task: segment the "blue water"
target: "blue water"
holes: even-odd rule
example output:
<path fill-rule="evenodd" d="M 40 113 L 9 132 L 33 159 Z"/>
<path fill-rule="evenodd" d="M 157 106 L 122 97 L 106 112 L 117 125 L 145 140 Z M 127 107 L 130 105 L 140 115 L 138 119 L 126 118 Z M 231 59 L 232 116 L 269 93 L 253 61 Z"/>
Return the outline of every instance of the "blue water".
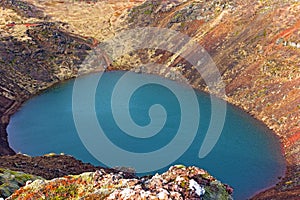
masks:
<path fill-rule="evenodd" d="M 210 96 L 201 92 L 196 92 L 200 110 L 199 130 L 192 144 L 182 156 L 164 168 L 158 169 L 154 172 L 163 172 L 172 164 L 194 165 L 207 170 L 215 177 L 224 183 L 228 184 L 234 188 L 234 199 L 246 199 L 258 191 L 274 184 L 278 181 L 277 177 L 283 175 L 285 168 L 284 159 L 281 154 L 280 145 L 276 137 L 263 125 L 244 112 L 231 105 L 227 105 L 226 121 L 221 136 L 213 149 L 206 157 L 199 159 L 198 154 L 210 122 L 211 106 Z M 12 117 L 8 129 L 10 146 L 16 151 L 35 156 L 52 152 L 70 154 L 81 160 L 98 165 L 105 165 L 90 154 L 83 144 L 76 130 L 72 113 L 72 95 L 74 80 L 70 80 L 53 88 L 30 100 Z M 154 151 L 167 145 L 175 136 L 179 126 L 181 112 L 178 100 L 172 92 L 162 85 L 154 84 L 148 84 L 138 89 L 131 97 L 129 105 L 132 120 L 140 126 L 145 126 L 151 122 L 148 112 L 152 104 L 162 104 L 167 114 L 166 124 L 159 133 L 149 138 L 138 138 L 127 135 L 120 129 L 114 120 L 110 103 L 113 90 L 117 82 L 124 72 L 110 72 L 103 75 L 99 83 L 95 97 L 95 107 L 99 123 L 109 140 L 122 149 L 140 154 Z M 184 91 L 187 86 L 155 76 L 132 73 L 133 78 L 140 79 L 148 77 L 172 84 L 178 89 Z M 79 82 L 94 78 L 98 74 L 92 74 L 76 80 Z M 159 162 L 170 155 L 162 155 L 148 162 Z M 103 149 L 99 146 L 99 150 L 110 153 L 110 149 Z M 185 134 L 190 134 L 188 129 Z M 124 86 L 126 91 L 126 83 Z"/>

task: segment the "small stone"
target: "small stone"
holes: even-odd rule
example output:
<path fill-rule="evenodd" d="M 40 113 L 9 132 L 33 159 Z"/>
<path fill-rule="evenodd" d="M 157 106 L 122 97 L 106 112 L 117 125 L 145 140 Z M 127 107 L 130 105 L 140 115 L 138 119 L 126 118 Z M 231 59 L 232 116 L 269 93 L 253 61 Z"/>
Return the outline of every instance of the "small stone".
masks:
<path fill-rule="evenodd" d="M 277 45 L 283 42 L 283 38 L 279 38 L 276 42 Z"/>
<path fill-rule="evenodd" d="M 28 182 L 27 180 L 25 186 L 27 186 L 32 183 L 32 180 L 28 180 Z"/>
<path fill-rule="evenodd" d="M 200 186 L 194 179 L 191 179 L 189 183 L 189 189 L 194 190 L 197 195 L 200 196 L 204 195 L 205 194 L 205 190 L 204 187 Z"/>
<path fill-rule="evenodd" d="M 162 200 L 167 199 L 168 199 L 169 193 L 167 190 L 163 189 L 160 189 L 162 190 L 158 193 L 157 197 Z"/>
<path fill-rule="evenodd" d="M 292 47 L 296 47 L 298 45 L 294 42 L 289 42 L 289 45 Z"/>

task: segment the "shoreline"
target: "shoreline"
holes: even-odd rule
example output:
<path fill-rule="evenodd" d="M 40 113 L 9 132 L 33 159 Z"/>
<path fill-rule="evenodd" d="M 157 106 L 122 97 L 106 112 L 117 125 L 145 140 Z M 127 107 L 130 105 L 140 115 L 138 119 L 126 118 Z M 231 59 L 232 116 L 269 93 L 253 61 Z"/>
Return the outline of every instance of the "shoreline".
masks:
<path fill-rule="evenodd" d="M 113 32 L 120 29 L 133 28 L 144 25 L 149 26 L 166 27 L 177 30 L 194 38 L 209 52 L 218 66 L 227 87 L 226 93 L 229 97 L 224 100 L 259 121 L 278 137 L 286 163 L 287 168 L 284 177 L 280 179 L 278 184 L 253 198 L 258 199 L 265 197 L 279 198 L 276 193 L 299 198 L 300 182 L 297 178 L 300 174 L 299 135 L 300 137 L 299 116 L 300 103 L 299 96 L 300 73 L 297 63 L 299 63 L 299 50 L 277 41 L 289 41 L 292 34 L 292 40 L 298 41 L 299 37 L 292 33 L 297 27 L 291 21 L 299 12 L 299 8 L 292 3 L 286 2 L 281 5 L 271 1 L 269 6 L 262 2 L 258 4 L 254 2 L 233 2 L 219 6 L 193 3 L 193 1 L 188 1 L 182 4 L 180 0 L 178 4 L 167 7 L 163 5 L 154 6 L 158 11 L 153 12 L 153 7 L 149 2 L 136 8 L 131 12 L 125 10 L 126 2 L 109 11 L 111 15 L 105 17 L 116 19 L 118 21 L 111 21 L 109 29 Z M 3 26 L 4 34 L 0 47 L 4 53 L 1 57 L 8 58 L 5 49 L 13 50 L 11 54 L 20 53 L 18 49 L 24 50 L 27 55 L 19 55 L 20 59 L 4 61 L 3 67 L 4 75 L 0 89 L 0 112 L 1 119 L 0 128 L 0 154 L 13 154 L 7 141 L 7 134 L 6 129 L 11 115 L 19 110 L 25 101 L 50 87 L 49 82 L 53 85 L 58 84 L 65 79 L 75 78 L 76 71 L 74 67 L 86 56 L 86 52 L 94 47 L 95 40 L 101 41 L 109 35 L 102 33 L 94 37 L 94 31 L 99 29 L 99 24 L 95 24 L 91 15 L 82 14 L 75 3 L 70 6 L 69 10 L 75 9 L 83 20 L 89 19 L 92 23 L 89 30 L 83 29 L 82 22 L 73 22 L 72 18 L 64 19 L 60 18 L 61 9 L 54 9 L 56 5 L 40 10 L 41 5 L 34 0 L 30 0 L 29 5 L 27 0 L 24 7 L 20 7 L 16 4 L 7 2 L 0 3 L 3 9 L 12 8 L 16 13 L 9 11 L 7 15 L 12 22 L 13 16 L 17 16 L 17 22 L 39 24 L 25 28 L 19 24 L 13 27 Z M 208 8 L 204 13 L 201 20 L 196 19 L 186 11 L 200 12 L 197 6 Z M 186 77 L 191 78 L 193 72 L 189 67 L 181 66 L 181 69 L 185 69 Z M 121 13 L 129 15 L 129 23 L 119 17 Z M 48 78 L 33 68 L 41 68 L 42 72 L 50 73 Z M 35 56 L 37 48 L 47 52 L 44 54 L 38 51 L 42 56 Z M 24 59 L 28 55 L 35 57 L 30 62 Z M 178 61 L 169 64 L 170 68 L 177 67 Z M 216 9 L 220 9 L 215 15 L 209 11 Z M 22 39 L 17 42 L 9 39 L 11 34 L 14 39 Z M 64 26 L 61 21 L 67 24 L 71 24 L 71 28 Z M 100 24 L 105 25 L 106 21 L 102 18 Z M 58 36 L 58 40 L 53 39 L 54 33 Z M 63 45 L 59 42 L 67 42 L 68 46 Z M 195 88 L 200 91 L 207 92 L 201 88 Z M 67 49 L 65 52 L 61 52 L 60 48 Z M 18 69 L 14 68 L 15 63 L 18 63 Z M 166 73 L 156 74 L 165 77 Z M 96 7 L 93 13 L 99 13 Z M 26 38 L 31 38 L 30 42 L 26 42 Z M 28 79 L 27 74 L 34 77 Z M 119 18 L 125 25 L 118 22 Z M 67 5 L 59 4 L 59 6 L 65 7 Z M 130 70 L 125 65 L 124 70 Z M 30 70 L 24 74 L 24 69 Z M 279 26 L 269 27 L 270 24 Z M 283 35 L 288 31 L 289 36 Z M 286 17 L 280 14 L 287 13 Z M 53 61 L 51 55 L 56 57 Z M 176 15 L 179 11 L 182 15 Z M 103 30 L 108 26 L 102 26 Z M 41 67 L 40 61 L 45 67 Z M 195 77 L 192 81 L 198 81 Z M 50 63 L 51 67 L 45 66 Z M 186 9 L 190 4 L 191 8 Z M 249 10 L 249 6 L 254 8 Z M 21 35 L 16 32 L 21 31 Z M 36 15 L 35 10 L 39 11 Z"/>
<path fill-rule="evenodd" d="M 262 121 L 258 119 L 245 110 L 215 95 L 203 90 L 199 89 L 193 87 L 193 89 L 206 95 L 210 95 L 231 105 L 236 109 L 246 114 L 250 117 L 255 120 L 255 124 L 256 123 L 263 126 L 269 131 L 265 133 L 268 134 L 272 134 L 276 139 L 280 145 L 281 152 L 284 158 L 285 163 L 285 168 L 283 174 L 282 174 L 284 177 L 288 176 L 287 172 L 288 164 L 285 156 L 284 149 L 282 142 L 277 134 L 272 130 Z M 52 89 L 56 86 L 62 84 L 67 81 L 74 80 L 79 77 L 86 76 L 93 74 L 97 74 L 97 71 L 92 71 L 84 74 L 83 75 L 75 76 L 71 78 L 57 82 L 44 89 L 39 91 L 35 94 L 34 94 L 26 100 L 22 101 L 23 102 L 16 105 L 19 107 L 14 107 L 16 108 L 12 110 L 15 112 L 11 114 L 9 118 L 21 109 L 24 103 L 46 91 Z M 250 198 L 250 199 L 263 192 L 267 191 L 267 190 L 272 188 L 281 181 L 278 179 L 279 180 L 274 183 L 272 183 L 269 187 L 265 188 L 263 188 L 253 194 Z M 152 75 L 157 76 L 170 80 L 174 81 L 180 84 L 184 84 L 182 82 L 170 79 L 160 75 L 156 74 L 149 74 Z M 110 70 L 102 73 L 107 73 L 117 71 L 122 71 L 127 72 L 130 70 Z M 102 166 L 94 166 L 97 167 L 104 167 Z M 132 72 L 135 73 L 137 72 Z M 149 73 L 144 73 L 147 74 Z M 8 131 L 7 134 L 8 136 Z"/>

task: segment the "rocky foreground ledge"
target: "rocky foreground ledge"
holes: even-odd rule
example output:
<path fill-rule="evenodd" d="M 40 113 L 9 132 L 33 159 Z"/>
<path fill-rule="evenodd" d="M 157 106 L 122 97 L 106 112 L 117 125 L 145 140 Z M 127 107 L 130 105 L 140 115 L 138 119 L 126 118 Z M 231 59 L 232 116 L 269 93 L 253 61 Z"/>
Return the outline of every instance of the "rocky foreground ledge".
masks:
<path fill-rule="evenodd" d="M 180 165 L 171 167 L 167 172 L 153 176 L 136 177 L 133 170 L 129 168 L 120 168 L 116 169 L 97 167 L 91 165 L 75 159 L 72 156 L 51 154 L 37 157 L 32 157 L 21 154 L 17 154 L 13 156 L 7 156 L 1 157 L 0 170 L 0 198 L 19 199 L 38 199 L 42 198 L 53 199 L 152 199 L 197 199 L 201 196 L 205 199 L 232 199 L 231 196 L 233 190 L 230 186 L 221 183 L 205 171 L 196 167 L 187 167 Z"/>
<path fill-rule="evenodd" d="M 216 199 L 225 200 L 232 199 L 231 195 L 234 190 L 228 186 L 221 183 L 205 171 L 196 167 L 187 167 L 180 165 L 173 166 L 166 172 L 161 175 L 157 174 L 151 177 L 150 176 L 139 178 L 127 178 L 122 171 L 115 173 L 108 173 L 105 170 L 101 169 L 94 172 L 87 172 L 79 175 L 67 176 L 47 181 L 47 180 L 40 179 L 36 180 L 31 183 L 27 182 L 27 185 L 18 190 L 8 198 L 8 200 L 25 199 L 108 199 L 106 200 L 121 199 L 133 200 L 142 199 L 151 199 L 155 200 L 164 199 L 191 199 Z"/>

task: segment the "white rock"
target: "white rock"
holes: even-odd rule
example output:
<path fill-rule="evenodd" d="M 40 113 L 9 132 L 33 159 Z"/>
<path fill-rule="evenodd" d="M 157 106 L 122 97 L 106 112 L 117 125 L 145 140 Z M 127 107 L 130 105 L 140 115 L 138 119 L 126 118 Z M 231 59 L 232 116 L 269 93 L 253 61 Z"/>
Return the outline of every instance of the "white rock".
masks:
<path fill-rule="evenodd" d="M 27 186 L 32 183 L 32 180 L 27 180 L 25 185 Z M 1 199 L 0 198 L 0 200 L 1 200 Z"/>
<path fill-rule="evenodd" d="M 291 42 L 288 44 L 292 47 L 296 47 L 298 45 L 294 42 Z"/>
<path fill-rule="evenodd" d="M 168 199 L 169 192 L 167 190 L 163 189 L 161 189 L 160 193 L 158 193 L 157 197 L 161 200 Z"/>
<path fill-rule="evenodd" d="M 150 196 L 151 192 L 142 190 L 140 191 L 140 195 L 142 199 L 146 199 Z"/>
<path fill-rule="evenodd" d="M 179 176 L 177 176 L 175 180 L 176 182 L 180 182 L 185 180 L 183 177 Z"/>
<path fill-rule="evenodd" d="M 134 191 L 129 188 L 126 188 L 124 189 L 120 192 L 121 196 L 121 198 L 126 199 L 126 198 L 130 198 L 134 193 Z"/>
<path fill-rule="evenodd" d="M 182 199 L 182 195 L 178 192 L 172 192 L 171 190 L 170 194 L 170 198 L 173 199 Z"/>
<path fill-rule="evenodd" d="M 205 190 L 204 187 L 201 186 L 193 179 L 192 178 L 189 182 L 189 189 L 194 190 L 197 195 L 200 196 L 204 195 L 205 194 Z"/>

